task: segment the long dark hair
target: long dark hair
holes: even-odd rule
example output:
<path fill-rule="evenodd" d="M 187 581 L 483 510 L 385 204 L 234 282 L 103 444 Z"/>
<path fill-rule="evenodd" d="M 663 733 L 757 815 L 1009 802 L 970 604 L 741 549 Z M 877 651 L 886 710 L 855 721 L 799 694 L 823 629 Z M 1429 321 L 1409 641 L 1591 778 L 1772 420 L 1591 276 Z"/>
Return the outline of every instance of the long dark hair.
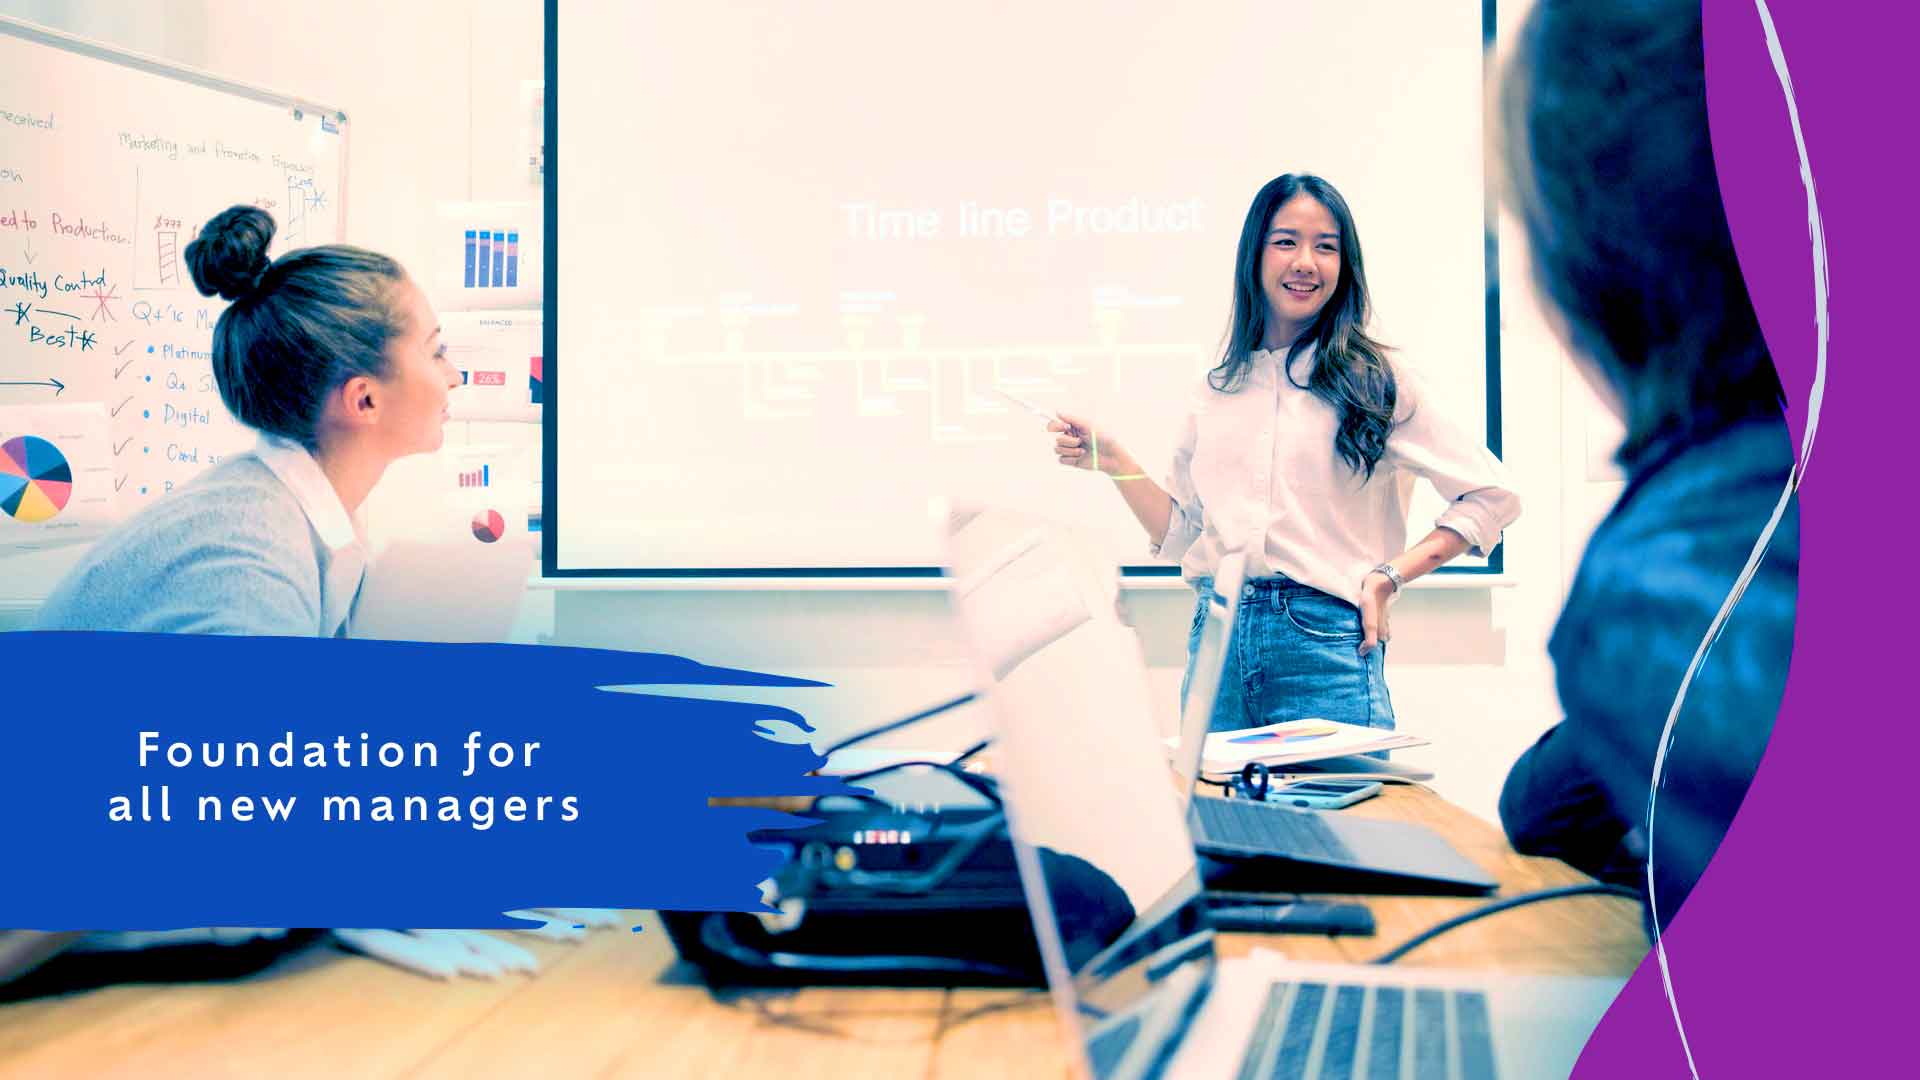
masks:
<path fill-rule="evenodd" d="M 1243 385 L 1253 352 L 1261 347 L 1267 327 L 1268 302 L 1260 277 L 1261 260 L 1273 216 L 1281 205 L 1296 194 L 1305 193 L 1324 205 L 1338 224 L 1340 271 L 1336 289 L 1319 312 L 1314 326 L 1291 345 L 1283 366 L 1291 382 L 1293 361 L 1310 343 L 1316 347 L 1316 360 L 1304 388 L 1339 412 L 1339 425 L 1333 447 L 1340 458 L 1356 472 L 1370 479 L 1383 454 L 1394 420 L 1398 386 L 1383 345 L 1364 332 L 1371 310 L 1360 241 L 1348 204 L 1332 184 L 1313 174 L 1289 174 L 1277 177 L 1259 189 L 1247 212 L 1238 247 L 1232 315 L 1223 358 L 1209 373 L 1209 383 L 1221 392 L 1235 392 Z"/>
<path fill-rule="evenodd" d="M 211 365 L 222 400 L 231 414 L 251 427 L 318 449 L 318 427 L 326 395 L 355 376 L 386 377 L 388 370 L 387 346 L 406 329 L 391 296 L 405 271 L 390 257 L 343 244 L 298 249 L 270 262 L 266 254 L 274 233 L 272 217 L 254 206 L 235 206 L 210 219 L 184 253 L 198 291 L 233 301 L 215 323 Z"/>
<path fill-rule="evenodd" d="M 1503 86 L 1506 171 L 1513 205 L 1528 234 L 1536 283 L 1549 301 L 1565 315 L 1574 349 L 1591 359 L 1621 399 L 1627 433 L 1616 457 L 1629 467 L 1657 444 L 1700 441 L 1745 418 L 1782 414 L 1782 389 L 1742 276 L 1718 188 L 1706 106 L 1701 5 L 1695 0 L 1626 0 L 1597 4 L 1540 0 L 1521 31 Z"/>

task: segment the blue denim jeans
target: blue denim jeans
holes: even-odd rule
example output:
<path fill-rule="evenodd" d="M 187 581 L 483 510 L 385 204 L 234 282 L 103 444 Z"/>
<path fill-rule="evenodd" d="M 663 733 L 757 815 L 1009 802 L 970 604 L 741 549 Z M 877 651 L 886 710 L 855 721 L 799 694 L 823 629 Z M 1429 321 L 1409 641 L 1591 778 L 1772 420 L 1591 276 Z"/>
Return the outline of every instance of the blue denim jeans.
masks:
<path fill-rule="evenodd" d="M 1384 676 L 1385 645 L 1379 645 L 1363 659 L 1356 651 L 1363 636 L 1359 610 L 1348 602 L 1284 577 L 1248 581 L 1243 588 L 1233 637 L 1227 651 L 1210 730 L 1235 730 L 1308 717 L 1364 726 L 1394 728 L 1394 715 Z M 1180 691 L 1183 708 L 1193 673 L 1194 655 L 1205 613 L 1205 600 L 1198 600 L 1187 643 L 1188 660 Z"/>

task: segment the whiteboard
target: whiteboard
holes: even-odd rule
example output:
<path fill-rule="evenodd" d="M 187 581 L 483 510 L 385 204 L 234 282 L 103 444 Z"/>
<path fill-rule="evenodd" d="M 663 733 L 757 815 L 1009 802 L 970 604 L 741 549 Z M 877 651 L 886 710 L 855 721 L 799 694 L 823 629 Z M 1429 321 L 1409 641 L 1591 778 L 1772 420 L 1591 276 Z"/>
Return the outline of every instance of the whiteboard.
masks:
<path fill-rule="evenodd" d="M 1259 0 L 1173 6 L 1141 0 L 979 4 L 931 29 L 915 6 L 868 0 L 796 7 L 752 3 L 596 5 L 588 0 L 551 0 L 549 8 L 545 571 L 552 576 L 926 576 L 941 562 L 925 509 L 937 497 L 1005 506 L 1079 522 L 1119 561 L 1153 574 L 1143 532 L 1103 478 L 1058 468 L 1040 422 L 992 391 L 1004 389 L 1118 432 L 1152 475 L 1164 475 L 1184 414 L 1227 324 L 1236 239 L 1251 195 L 1280 172 L 1318 172 L 1344 191 L 1362 237 L 1378 335 L 1429 389 L 1428 404 L 1499 451 L 1497 288 L 1483 132 L 1487 0 L 1365 0 L 1288 7 L 1283 23 Z M 1410 513 L 1410 539 L 1425 535 L 1443 504 L 1423 482 Z M 605 94 L 575 72 L 623 71 L 622 93 Z"/>
<path fill-rule="evenodd" d="M 43 564 L 19 553 L 41 543 L 75 541 L 175 490 L 257 437 L 225 411 L 213 382 L 210 353 L 213 326 L 227 303 L 196 293 L 183 252 L 208 218 L 233 204 L 254 204 L 273 214 L 277 228 L 272 254 L 342 238 L 348 127 L 342 112 L 8 19 L 0 19 L 0 385 L 0 446 L 33 447 L 36 470 L 48 476 L 64 461 L 72 489 L 40 485 L 70 500 L 49 515 L 49 502 L 36 493 L 33 512 L 11 513 L 0 498 L 0 597 L 42 594 L 53 584 Z M 9 489 L 7 464 L 0 462 L 0 496 Z"/>

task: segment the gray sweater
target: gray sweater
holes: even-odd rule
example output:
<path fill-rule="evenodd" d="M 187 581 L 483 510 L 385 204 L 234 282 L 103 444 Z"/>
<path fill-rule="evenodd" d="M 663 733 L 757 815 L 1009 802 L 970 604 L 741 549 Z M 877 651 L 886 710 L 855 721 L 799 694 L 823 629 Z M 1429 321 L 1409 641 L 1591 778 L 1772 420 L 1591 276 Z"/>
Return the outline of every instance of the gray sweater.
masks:
<path fill-rule="evenodd" d="M 308 480 L 320 475 L 310 458 L 297 448 L 271 465 L 261 455 L 286 455 L 288 450 L 266 447 L 227 459 L 179 491 L 151 505 L 101 540 L 61 581 L 38 613 L 33 629 L 131 631 L 282 636 L 338 636 L 360 585 L 365 560 L 358 546 L 333 547 L 324 541 L 301 497 L 282 475 L 293 470 L 312 470 Z"/>

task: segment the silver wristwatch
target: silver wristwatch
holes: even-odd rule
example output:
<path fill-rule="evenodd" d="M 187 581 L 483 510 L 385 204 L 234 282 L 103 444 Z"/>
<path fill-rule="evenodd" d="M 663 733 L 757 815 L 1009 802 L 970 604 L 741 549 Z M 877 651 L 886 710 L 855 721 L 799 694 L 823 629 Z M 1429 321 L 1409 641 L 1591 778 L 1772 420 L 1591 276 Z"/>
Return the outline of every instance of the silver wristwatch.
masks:
<path fill-rule="evenodd" d="M 1405 582 L 1401 575 L 1397 572 L 1391 564 L 1384 562 L 1374 567 L 1372 572 L 1381 574 L 1393 583 L 1395 594 L 1404 588 Z"/>

